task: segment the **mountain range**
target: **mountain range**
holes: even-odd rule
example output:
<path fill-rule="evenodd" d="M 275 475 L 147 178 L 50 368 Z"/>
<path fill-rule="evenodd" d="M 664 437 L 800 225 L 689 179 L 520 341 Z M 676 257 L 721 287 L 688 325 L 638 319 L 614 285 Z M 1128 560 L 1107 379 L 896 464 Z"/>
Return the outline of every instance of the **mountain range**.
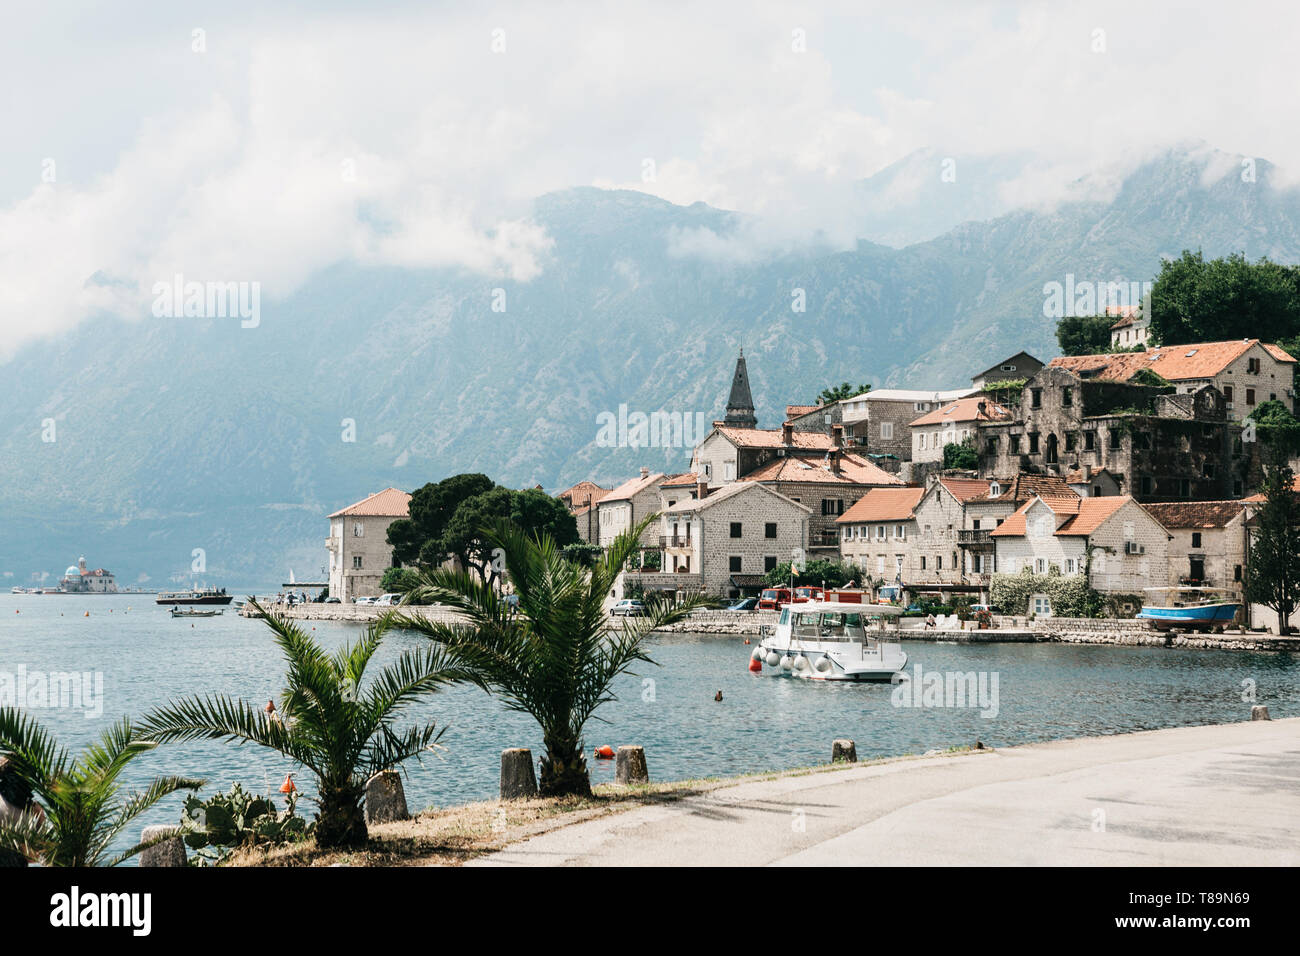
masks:
<path fill-rule="evenodd" d="M 690 448 L 608 448 L 598 441 L 598 415 L 620 409 L 721 418 L 737 352 L 744 348 L 761 428 L 780 425 L 786 403 L 807 404 L 829 383 L 948 388 L 1021 348 L 1045 359 L 1055 354 L 1054 319 L 1044 316 L 1044 284 L 1067 281 L 1150 281 L 1163 259 L 1189 248 L 1300 262 L 1300 191 L 1275 185 L 1276 170 L 1262 159 L 1247 180 L 1233 156 L 1180 148 L 1139 166 L 1104 197 L 1005 211 L 1013 159 L 963 172 L 983 185 L 948 194 L 937 172 L 906 203 L 885 203 L 918 166 L 933 169 L 937 154 L 921 153 L 861 184 L 862 237 L 849 249 L 828 242 L 765 246 L 760 222 L 699 203 L 684 207 L 638 192 L 576 188 L 539 197 L 532 216 L 553 241 L 540 275 L 528 282 L 504 281 L 460 270 L 373 268 L 343 262 L 316 275 L 286 299 L 265 303 L 256 329 L 228 319 L 94 317 L 69 333 L 24 347 L 0 367 L 0 492 L 7 533 L 0 537 L 0 572 L 8 584 L 30 584 L 32 572 L 57 573 L 80 555 L 117 573 L 119 585 L 163 585 L 196 579 L 238 588 L 314 578 L 325 562 L 326 514 L 387 486 L 412 488 L 460 471 L 483 471 L 505 485 L 558 490 L 582 478 L 615 483 L 641 467 L 685 471 Z M 195 549 L 201 549 L 206 570 L 192 574 Z"/>

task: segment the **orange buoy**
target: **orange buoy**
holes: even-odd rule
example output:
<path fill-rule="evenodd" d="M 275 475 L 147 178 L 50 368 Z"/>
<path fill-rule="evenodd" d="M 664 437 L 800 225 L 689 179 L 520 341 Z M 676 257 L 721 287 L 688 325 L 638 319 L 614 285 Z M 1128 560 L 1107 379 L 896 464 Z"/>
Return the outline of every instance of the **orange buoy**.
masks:
<path fill-rule="evenodd" d="M 284 783 L 279 787 L 279 792 L 283 794 L 288 794 L 296 791 L 297 790 L 296 786 L 292 780 L 292 773 L 287 774 Z"/>
<path fill-rule="evenodd" d="M 89 617 L 90 616 L 89 611 L 86 611 L 84 614 L 85 617 Z"/>
<path fill-rule="evenodd" d="M 748 667 L 749 671 L 757 673 L 762 671 L 762 665 L 759 660 L 751 658 Z"/>
<path fill-rule="evenodd" d="M 595 757 L 598 759 L 613 759 L 615 755 L 613 750 L 610 746 L 607 745 L 596 748 L 595 753 Z"/>

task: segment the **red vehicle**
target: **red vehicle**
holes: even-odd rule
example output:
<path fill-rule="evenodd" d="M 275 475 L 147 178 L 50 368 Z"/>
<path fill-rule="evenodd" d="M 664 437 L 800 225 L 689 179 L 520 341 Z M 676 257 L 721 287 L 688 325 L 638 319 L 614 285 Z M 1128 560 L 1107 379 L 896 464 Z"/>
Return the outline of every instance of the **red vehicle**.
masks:
<path fill-rule="evenodd" d="M 817 601 L 823 599 L 823 592 L 820 587 L 810 586 L 797 586 L 794 590 L 792 603 L 805 603 L 809 601 Z"/>
<path fill-rule="evenodd" d="M 791 603 L 792 599 L 791 591 L 787 588 L 767 588 L 761 591 L 757 609 L 764 610 L 778 610 L 781 605 Z"/>

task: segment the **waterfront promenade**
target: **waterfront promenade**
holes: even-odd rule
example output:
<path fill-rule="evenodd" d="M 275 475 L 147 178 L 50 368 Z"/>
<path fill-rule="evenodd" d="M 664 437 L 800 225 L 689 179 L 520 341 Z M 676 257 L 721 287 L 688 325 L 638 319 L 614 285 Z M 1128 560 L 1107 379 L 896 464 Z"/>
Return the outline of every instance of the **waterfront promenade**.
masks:
<path fill-rule="evenodd" d="M 558 829 L 507 847 L 469 865 L 947 865 L 1300 866 L 1300 787 L 1300 717 L 1050 742 L 1000 750 L 897 760 L 837 771 L 743 783 Z"/>

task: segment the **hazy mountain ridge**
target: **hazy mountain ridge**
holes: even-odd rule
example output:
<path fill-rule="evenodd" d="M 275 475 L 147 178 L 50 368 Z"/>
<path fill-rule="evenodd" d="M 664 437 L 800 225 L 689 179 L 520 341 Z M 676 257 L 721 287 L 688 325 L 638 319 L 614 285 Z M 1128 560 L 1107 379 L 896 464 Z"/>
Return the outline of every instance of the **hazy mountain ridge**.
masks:
<path fill-rule="evenodd" d="M 1148 281 L 1162 257 L 1190 248 L 1300 261 L 1300 197 L 1268 186 L 1271 168 L 1261 161 L 1251 184 L 1233 170 L 1205 185 L 1205 156 L 1173 153 L 1132 173 L 1109 202 L 1080 202 L 958 225 L 936 238 L 899 248 L 862 241 L 851 252 L 816 248 L 759 259 L 683 255 L 681 237 L 708 233 L 725 242 L 741 233 L 746 218 L 698 203 L 685 208 L 636 192 L 575 189 L 538 198 L 534 216 L 554 241 L 539 277 L 524 284 L 450 270 L 365 269 L 346 264 L 324 271 L 285 302 L 264 302 L 261 327 L 241 330 L 237 320 L 94 320 L 73 334 L 26 348 L 0 369 L 8 397 L 0 414 L 0 491 L 11 531 L 0 544 L 0 569 L 21 584 L 30 570 L 58 571 L 81 554 L 118 572 L 121 584 L 188 573 L 193 548 L 206 550 L 209 580 L 236 585 L 280 581 L 292 565 L 301 579 L 314 576 L 325 557 L 326 513 L 387 485 L 409 488 L 460 470 L 481 470 L 508 484 L 561 488 L 583 477 L 616 482 L 639 466 L 684 471 L 690 449 L 607 449 L 595 445 L 600 412 L 667 410 L 720 418 L 737 349 L 745 347 L 760 424 L 777 426 L 787 402 L 811 402 L 822 385 L 839 382 L 950 387 L 1020 347 L 1046 358 L 1055 352 L 1054 323 L 1043 316 L 1044 282 L 1085 279 Z M 42 419 L 57 419 L 57 442 L 41 442 Z M 807 312 L 791 311 L 794 289 L 804 289 Z M 496 288 L 505 289 L 506 312 L 491 311 Z M 345 418 L 356 421 L 356 442 L 344 442 Z"/>

